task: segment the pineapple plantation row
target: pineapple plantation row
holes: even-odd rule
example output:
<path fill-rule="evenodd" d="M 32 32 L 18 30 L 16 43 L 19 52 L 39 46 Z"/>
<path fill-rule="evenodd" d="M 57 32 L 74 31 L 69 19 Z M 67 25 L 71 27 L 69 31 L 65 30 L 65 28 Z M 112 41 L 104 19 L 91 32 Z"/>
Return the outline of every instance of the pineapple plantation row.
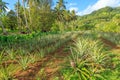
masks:
<path fill-rule="evenodd" d="M 119 34 L 112 34 L 114 39 L 115 40 L 111 40 L 108 38 L 112 36 L 111 35 L 107 33 L 98 33 L 86 31 L 87 32 L 67 32 L 55 34 L 48 34 L 45 36 L 36 36 L 33 38 L 27 40 L 23 40 L 18 43 L 18 42 L 3 44 L 2 43 L 0 47 L 2 50 L 1 49 L 0 60 L 0 79 L 3 80 L 118 80 L 120 79 L 119 74 L 120 76 L 119 70 L 120 72 L 120 56 L 119 51 L 120 53 L 119 40 Z M 113 47 L 115 46 L 113 45 L 117 46 L 119 47 Z"/>
<path fill-rule="evenodd" d="M 38 61 L 43 59 L 46 56 L 50 55 L 50 53 L 53 53 L 62 46 L 66 44 L 68 42 L 74 38 L 78 36 L 79 32 L 64 32 L 66 33 L 56 34 L 49 34 L 45 36 L 37 36 L 31 39 L 27 40 L 20 41 L 18 44 L 18 42 L 10 43 L 12 42 L 7 42 L 7 44 L 1 44 L 0 48 L 2 49 L 0 55 L 0 79 L 3 80 L 7 80 L 11 79 L 10 80 L 14 79 L 15 75 L 14 75 L 17 71 L 21 70 L 24 71 L 28 69 L 30 64 L 33 64 Z"/>

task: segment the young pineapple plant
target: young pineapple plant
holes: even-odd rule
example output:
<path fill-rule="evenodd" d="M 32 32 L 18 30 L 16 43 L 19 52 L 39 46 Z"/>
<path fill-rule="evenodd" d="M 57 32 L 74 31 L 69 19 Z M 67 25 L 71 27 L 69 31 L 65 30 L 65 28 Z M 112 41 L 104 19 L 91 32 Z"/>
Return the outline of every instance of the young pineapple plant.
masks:
<path fill-rule="evenodd" d="M 81 41 L 76 42 L 73 47 L 70 48 L 71 52 L 71 58 L 70 56 L 71 59 L 70 64 L 71 66 L 74 70 L 74 75 L 78 75 L 76 76 L 80 79 L 78 80 L 85 80 L 90 79 L 90 71 L 88 67 L 87 69 L 87 64 L 88 60 L 87 57 L 88 53 L 86 52 L 88 52 L 87 47 L 87 45 L 84 40 L 83 41 L 79 42 Z"/>
<path fill-rule="evenodd" d="M 4 58 L 4 49 L 0 54 L 0 64 L 3 62 Z"/>
<path fill-rule="evenodd" d="M 33 58 L 31 61 L 30 57 L 26 56 L 21 56 L 19 60 L 18 61 L 19 64 L 23 70 L 26 70 L 27 69 L 29 64 L 32 63 L 33 63 Z"/>
<path fill-rule="evenodd" d="M 13 64 L 10 65 L 6 67 L 1 66 L 0 69 L 0 80 L 14 80 L 13 77 L 13 73 L 18 70 L 17 69 L 16 67 L 15 69 L 15 65 L 11 65 Z"/>
<path fill-rule="evenodd" d="M 75 42 L 75 44 L 69 49 L 71 50 L 71 54 L 70 58 L 71 58 L 70 64 L 71 66 L 74 70 L 74 76 L 76 72 L 79 79 L 80 80 L 96 80 L 96 78 L 99 78 L 104 79 L 101 75 L 100 73 L 104 71 L 105 70 L 104 68 L 106 67 L 104 67 L 106 64 L 106 60 L 108 55 L 106 53 L 103 49 L 103 47 L 99 41 L 98 40 L 94 40 L 93 42 L 93 40 L 88 38 L 83 38 L 83 37 L 79 39 Z"/>
<path fill-rule="evenodd" d="M 16 56 L 16 53 L 13 49 L 9 49 L 5 52 L 7 52 L 9 59 L 14 60 L 15 60 Z"/>

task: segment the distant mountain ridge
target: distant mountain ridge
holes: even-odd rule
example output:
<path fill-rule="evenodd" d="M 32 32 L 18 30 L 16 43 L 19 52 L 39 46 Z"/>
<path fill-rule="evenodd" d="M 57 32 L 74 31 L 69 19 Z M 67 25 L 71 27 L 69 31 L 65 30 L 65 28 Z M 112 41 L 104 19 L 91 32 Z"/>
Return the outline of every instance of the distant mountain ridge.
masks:
<path fill-rule="evenodd" d="M 88 19 L 96 19 L 94 18 L 99 19 L 103 19 L 107 18 L 111 19 L 113 17 L 117 14 L 120 14 L 120 7 L 113 8 L 108 6 L 103 8 L 102 8 L 98 10 L 94 11 L 90 14 L 84 15 L 85 16 L 80 16 L 79 20 L 80 19 L 83 19 L 81 20 Z"/>
<path fill-rule="evenodd" d="M 102 8 L 93 12 L 92 13 L 87 15 L 81 16 L 78 17 L 78 21 L 79 27 L 77 28 L 82 29 L 88 30 L 94 28 L 99 28 L 103 30 L 107 29 L 108 30 L 113 30 L 113 33 L 115 28 L 115 31 L 120 31 L 120 7 L 117 7 L 113 8 L 108 6 L 103 8 Z"/>

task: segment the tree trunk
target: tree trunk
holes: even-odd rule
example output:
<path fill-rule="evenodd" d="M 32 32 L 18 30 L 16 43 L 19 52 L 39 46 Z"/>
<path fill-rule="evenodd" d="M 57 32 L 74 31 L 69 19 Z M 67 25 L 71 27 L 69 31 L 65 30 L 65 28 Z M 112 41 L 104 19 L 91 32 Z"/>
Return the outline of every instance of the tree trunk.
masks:
<path fill-rule="evenodd" d="M 30 21 L 29 25 L 30 27 L 32 23 L 31 12 L 31 4 L 32 6 L 31 2 L 27 3 L 29 4 L 29 21 Z"/>
<path fill-rule="evenodd" d="M 19 29 L 20 29 L 20 25 L 19 18 L 19 0 L 18 0 L 17 9 L 17 21 Z"/>
<path fill-rule="evenodd" d="M 2 23 L 2 21 L 0 21 L 0 23 L 2 30 L 3 34 L 6 34 L 6 31 Z"/>
<path fill-rule="evenodd" d="M 24 0 L 22 0 L 24 12 L 25 21 L 26 29 L 29 29 L 28 24 L 26 13 L 25 7 L 25 3 Z"/>

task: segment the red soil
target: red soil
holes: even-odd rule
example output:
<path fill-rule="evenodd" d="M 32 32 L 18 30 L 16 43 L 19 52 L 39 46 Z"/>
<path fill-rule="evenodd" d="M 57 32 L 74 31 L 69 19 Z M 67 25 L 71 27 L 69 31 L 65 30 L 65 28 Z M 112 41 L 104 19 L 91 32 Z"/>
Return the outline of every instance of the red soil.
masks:
<path fill-rule="evenodd" d="M 41 60 L 36 62 L 36 63 L 29 65 L 29 68 L 26 70 L 25 71 L 21 70 L 17 71 L 14 75 L 14 79 L 15 78 L 19 80 L 36 80 L 36 75 L 39 75 L 38 73 L 41 69 L 45 69 L 44 70 L 45 75 L 40 75 L 41 76 L 45 76 L 45 79 L 44 78 L 40 80 L 52 80 L 54 79 L 52 78 L 56 76 L 59 77 L 60 80 L 63 80 L 62 76 L 59 72 L 59 71 L 62 67 L 62 64 L 66 63 L 65 62 L 65 60 L 64 59 L 68 56 L 70 52 L 67 51 L 67 52 L 64 51 L 65 47 L 65 45 L 63 46 L 57 50 L 55 52 L 51 53 L 47 56 Z M 110 41 L 102 37 L 100 37 L 100 38 L 106 46 L 108 46 L 112 48 L 116 48 L 114 49 L 118 48 L 120 49 L 120 47 L 117 46 L 117 45 Z M 69 44 L 70 46 L 70 43 L 73 43 L 73 40 L 71 40 L 67 45 Z"/>
<path fill-rule="evenodd" d="M 63 80 L 61 75 L 59 74 L 59 70 L 61 67 L 61 65 L 65 63 L 64 57 L 65 59 L 69 54 L 69 52 L 65 52 L 64 49 L 65 49 L 65 45 L 63 46 L 57 50 L 55 52 L 51 53 L 40 61 L 38 61 L 35 63 L 28 66 L 30 67 L 26 70 L 25 71 L 21 70 L 17 71 L 14 75 L 14 78 L 20 80 L 37 80 L 35 78 L 39 71 L 43 68 L 46 70 L 44 70 L 46 75 L 45 77 L 46 79 L 45 80 L 52 80 L 52 78 L 54 75 L 58 75 L 61 80 Z M 48 64 L 51 62 L 53 64 Z M 41 79 L 43 80 L 45 79 Z"/>
<path fill-rule="evenodd" d="M 29 65 L 28 69 L 26 70 L 21 70 L 17 71 L 14 75 L 14 78 L 17 78 L 19 80 L 36 80 L 34 78 L 35 76 L 41 68 L 43 63 L 44 63 L 50 59 L 50 57 L 48 57 L 41 60 L 42 61 L 37 61 L 36 63 Z"/>
<path fill-rule="evenodd" d="M 1 64 L 1 65 L 5 67 L 10 65 L 11 64 L 17 64 L 17 61 L 13 60 L 9 60 L 4 62 Z"/>
<path fill-rule="evenodd" d="M 120 49 L 120 47 L 116 44 L 112 42 L 111 41 L 106 39 L 102 37 L 99 38 L 102 40 L 105 45 L 106 46 L 111 47 L 113 49 Z"/>

